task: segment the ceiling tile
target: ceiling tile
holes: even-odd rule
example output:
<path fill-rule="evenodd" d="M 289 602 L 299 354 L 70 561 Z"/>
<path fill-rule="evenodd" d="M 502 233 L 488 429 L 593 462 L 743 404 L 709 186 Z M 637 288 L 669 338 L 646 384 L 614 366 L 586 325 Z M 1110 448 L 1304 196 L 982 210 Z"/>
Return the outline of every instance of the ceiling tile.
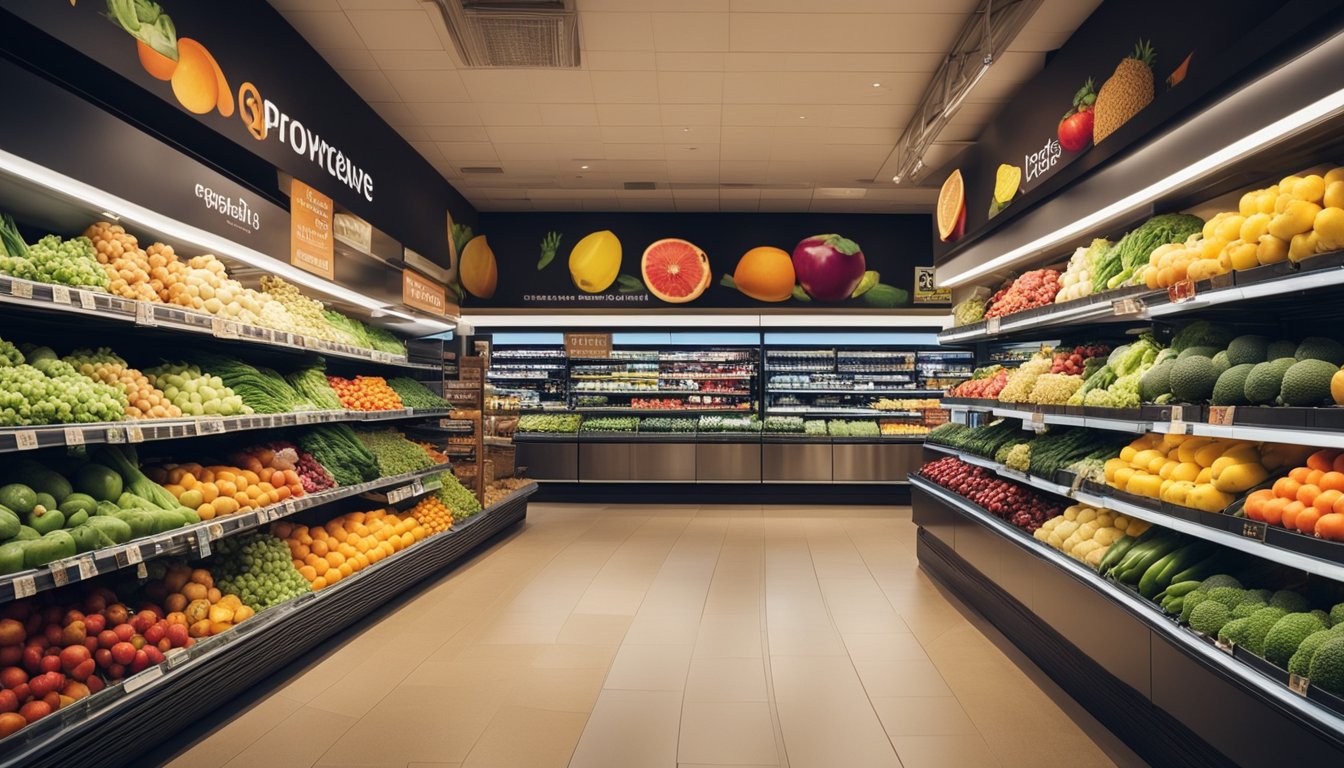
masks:
<path fill-rule="evenodd" d="M 672 192 L 675 199 L 680 200 L 719 200 L 719 189 L 715 187 L 698 188 L 674 187 Z"/>
<path fill-rule="evenodd" d="M 803 200 L 785 199 L 770 199 L 762 198 L 759 202 L 758 207 L 758 211 L 763 212 L 806 212 L 810 206 L 810 194 L 809 197 Z"/>
<path fill-rule="evenodd" d="M 338 11 L 288 11 L 283 14 L 286 19 L 312 46 L 320 51 L 348 48 L 365 49 L 366 45 L 345 14 Z"/>
<path fill-rule="evenodd" d="M 670 3 L 666 0 L 578 0 L 578 7 L 582 13 L 593 11 L 647 12 L 653 11 L 718 12 L 726 12 L 730 10 L 730 0 L 678 0 L 674 3 Z"/>
<path fill-rule="evenodd" d="M 658 72 L 658 92 L 661 102 L 665 104 L 696 104 L 709 102 L 716 103 L 722 98 L 724 79 L 723 73 L 699 72 Z"/>
<path fill-rule="evenodd" d="M 694 182 L 717 183 L 720 176 L 720 162 L 709 162 L 689 161 L 687 162 L 680 162 L 667 166 L 667 175 L 673 182 Z"/>
<path fill-rule="evenodd" d="M 658 79 L 654 72 L 602 72 L 590 72 L 591 84 L 594 98 L 597 103 L 647 103 L 658 100 Z"/>
<path fill-rule="evenodd" d="M 796 201 L 801 200 L 806 201 L 811 199 L 813 192 L 811 188 L 767 188 L 760 190 L 760 198 L 762 201 L 769 200 L 787 200 Z"/>
<path fill-rule="evenodd" d="M 609 160 L 659 160 L 667 158 L 664 145 L 660 143 L 620 143 L 618 144 L 607 144 L 606 149 L 606 155 Z"/>
<path fill-rule="evenodd" d="M 419 118 L 407 104 L 398 101 L 390 102 L 370 102 L 370 106 L 389 124 L 395 127 L 419 124 Z"/>
<path fill-rule="evenodd" d="M 420 0 L 337 0 L 341 8 L 348 10 L 416 10 L 421 8 Z"/>
<path fill-rule="evenodd" d="M 725 55 L 724 68 L 729 71 L 792 72 L 814 72 L 829 71 L 919 73 L 931 75 L 940 65 L 943 59 L 943 52 L 826 53 L 812 52 L 750 52 L 732 51 Z"/>
<path fill-rule="evenodd" d="M 458 167 L 478 165 L 488 166 L 499 164 L 499 159 L 492 144 L 483 142 L 444 142 L 439 144 L 440 150 L 447 161 Z"/>
<path fill-rule="evenodd" d="M 653 49 L 653 38 L 651 14 L 647 13 L 581 12 L 579 18 L 581 27 L 580 36 L 581 44 L 585 50 L 602 51 L 640 51 Z"/>
<path fill-rule="evenodd" d="M 724 75 L 724 103 L 759 104 L 918 104 L 927 83 L 929 76 L 912 74 L 839 73 L 835 72 L 795 73 L 729 72 Z M 883 82 L 883 87 L 873 88 L 871 82 Z"/>
<path fill-rule="evenodd" d="M 426 141 L 431 139 L 425 128 L 419 126 L 404 125 L 400 126 L 393 126 L 396 131 L 407 141 Z"/>
<path fill-rule="evenodd" d="M 662 126 L 662 118 L 659 105 L 655 104 L 606 104 L 598 103 L 596 108 L 600 125 L 627 126 Z"/>
<path fill-rule="evenodd" d="M 728 50 L 729 34 L 729 13 L 690 13 L 652 13 L 652 23 L 654 46 L 657 51 L 695 51 L 722 52 Z"/>
<path fill-rule="evenodd" d="M 425 10 L 348 10 L 346 15 L 370 50 L 442 50 L 443 46 Z"/>
<path fill-rule="evenodd" d="M 425 102 L 407 104 L 414 116 L 414 122 L 426 126 L 458 126 L 477 125 L 482 124 L 474 104 L 468 103 Z"/>
<path fill-rule="evenodd" d="M 287 13 L 291 11 L 338 11 L 342 8 L 337 0 L 270 0 L 270 6 L 283 13 Z"/>
<path fill-rule="evenodd" d="M 978 138 L 985 126 L 1001 108 L 1002 104 L 994 103 L 977 103 L 968 101 L 960 106 L 939 135 L 937 140 L 944 141 L 972 141 Z"/>
<path fill-rule="evenodd" d="M 1007 102 L 1021 86 L 1040 72 L 1045 62 L 1045 54 L 1037 52 L 1008 52 L 999 55 L 980 81 L 967 97 L 966 101 L 985 102 Z M 1080 77 L 1079 87 L 1086 77 Z"/>
<path fill-rule="evenodd" d="M 341 76 L 356 92 L 366 102 L 384 102 L 400 100 L 400 96 L 380 70 L 362 70 L 345 70 L 338 72 Z"/>
<path fill-rule="evenodd" d="M 720 177 L 723 182 L 752 183 L 760 183 L 766 181 L 769 163 L 761 161 L 732 161 L 724 160 L 719 163 L 719 169 Z"/>
<path fill-rule="evenodd" d="M 720 144 L 720 159 L 727 161 L 768 161 L 771 156 L 772 149 L 768 144 L 760 143 L 734 143 L 734 144 Z"/>
<path fill-rule="evenodd" d="M 595 166 L 589 170 L 603 170 L 601 163 L 605 159 L 606 146 L 600 142 L 581 143 L 556 143 L 551 145 L 552 155 L 559 161 L 573 164 L 576 168 L 581 165 L 586 164 Z"/>
<path fill-rule="evenodd" d="M 655 55 L 652 50 L 638 51 L 599 51 L 585 50 L 580 53 L 582 66 L 591 71 L 650 71 L 656 69 L 656 62 Z"/>
<path fill-rule="evenodd" d="M 676 126 L 717 125 L 721 122 L 722 109 L 718 103 L 704 104 L 686 103 L 688 104 L 664 104 L 661 108 L 663 124 Z"/>
<path fill-rule="evenodd" d="M 615 143 L 660 143 L 664 140 L 662 128 L 649 126 L 642 127 L 630 126 L 602 126 L 601 131 L 602 141 L 609 145 Z"/>
<path fill-rule="evenodd" d="M 847 105 L 839 104 L 830 106 L 830 116 L 829 125 L 838 128 L 875 128 L 892 127 L 902 131 L 913 113 L 913 108 L 903 105 Z"/>
<path fill-rule="evenodd" d="M 663 159 L 610 159 L 604 163 L 613 177 L 620 176 L 625 180 L 651 180 L 658 181 L 669 177 L 670 165 Z"/>
<path fill-rule="evenodd" d="M 665 150 L 669 163 L 676 163 L 693 157 L 697 160 L 702 161 L 719 158 L 719 144 L 706 142 L 704 143 L 668 143 L 664 145 Z"/>
<path fill-rule="evenodd" d="M 410 141 L 411 146 L 424 157 L 431 162 L 441 162 L 445 160 L 437 144 L 432 141 Z"/>
<path fill-rule="evenodd" d="M 720 211 L 720 203 L 718 199 L 690 199 L 677 197 L 675 200 L 675 207 L 677 212 L 716 212 Z"/>
<path fill-rule="evenodd" d="M 1056 50 L 1063 45 L 1100 4 L 1100 0 L 1045 0 L 1008 47 L 1010 51 L 1036 51 L 1047 52 Z"/>
<path fill-rule="evenodd" d="M 379 67 L 371 52 L 363 49 L 349 48 L 326 49 L 322 54 L 328 63 L 335 69 L 339 71 L 360 70 L 377 70 Z"/>
<path fill-rule="evenodd" d="M 460 77 L 473 101 L 480 103 L 532 103 L 532 90 L 529 70 L 466 69 L 461 71 Z"/>
<path fill-rule="evenodd" d="M 618 197 L 618 202 L 621 210 L 631 212 L 672 212 L 676 210 L 675 202 L 671 197 L 663 198 L 632 198 Z"/>
<path fill-rule="evenodd" d="M 488 142 L 489 138 L 485 128 L 478 126 L 434 126 L 421 129 L 428 140 L 439 142 Z"/>
<path fill-rule="evenodd" d="M 775 124 L 778 107 L 771 105 L 739 104 L 724 104 L 722 110 L 722 125 L 727 126 L 769 126 Z"/>
<path fill-rule="evenodd" d="M 723 126 L 720 132 L 722 144 L 751 144 L 769 146 L 771 138 L 771 129 L 762 127 Z"/>
<path fill-rule="evenodd" d="M 828 13 L 843 14 L 889 12 L 894 10 L 892 0 L 829 0 L 823 4 L 812 0 L 731 0 L 732 11 L 739 13 L 778 13 L 815 11 L 821 4 Z M 904 14 L 927 13 L 951 13 L 970 14 L 978 5 L 978 0 L 901 0 L 898 11 Z"/>
<path fill-rule="evenodd" d="M 662 141 L 669 143 L 692 144 L 710 143 L 717 144 L 720 140 L 721 129 L 716 125 L 709 126 L 667 126 L 662 129 Z"/>
<path fill-rule="evenodd" d="M 436 70 L 457 69 L 457 63 L 450 52 L 439 50 L 382 50 L 374 51 L 370 54 L 380 68 L 386 70 Z"/>
<path fill-rule="evenodd" d="M 592 103 L 595 99 L 589 72 L 581 70 L 530 70 L 530 82 L 532 90 L 532 100 L 537 103 Z"/>
<path fill-rule="evenodd" d="M 541 109 L 538 105 L 526 103 L 484 103 L 476 105 L 482 124 L 488 126 L 535 126 L 541 123 Z"/>
<path fill-rule="evenodd" d="M 848 128 L 834 127 L 825 129 L 824 141 L 833 144 L 843 144 L 866 145 L 881 144 L 891 147 L 898 141 L 904 126 L 885 128 Z"/>
<path fill-rule="evenodd" d="M 657 69 L 661 71 L 703 71 L 720 72 L 724 70 L 724 64 L 725 54 L 721 52 L 694 52 L 666 51 L 660 50 L 657 54 Z"/>
<path fill-rule="evenodd" d="M 405 70 L 394 70 L 383 73 L 405 102 L 464 102 L 472 100 L 457 72 L 449 70 L 429 72 Z"/>
<path fill-rule="evenodd" d="M 549 126 L 596 126 L 598 122 L 597 110 L 594 104 L 548 104 L 541 107 L 541 124 Z"/>
<path fill-rule="evenodd" d="M 538 144 L 561 143 L 592 142 L 601 141 L 601 129 L 595 126 L 488 126 L 487 130 L 494 143 L 534 143 Z"/>
<path fill-rule="evenodd" d="M 730 42 L 732 51 L 789 51 L 795 49 L 800 41 L 805 41 L 809 49 L 819 51 L 891 52 L 946 52 L 965 21 L 964 15 L 957 13 L 933 13 L 918 15 L 887 13 L 878 14 L 786 13 L 735 13 L 732 21 Z"/>
<path fill-rule="evenodd" d="M 554 162 L 554 154 L 550 144 L 544 143 L 494 143 L 495 151 L 500 160 L 506 164 L 527 163 L 538 161 Z M 510 171 L 519 172 L 517 168 L 511 168 Z"/>

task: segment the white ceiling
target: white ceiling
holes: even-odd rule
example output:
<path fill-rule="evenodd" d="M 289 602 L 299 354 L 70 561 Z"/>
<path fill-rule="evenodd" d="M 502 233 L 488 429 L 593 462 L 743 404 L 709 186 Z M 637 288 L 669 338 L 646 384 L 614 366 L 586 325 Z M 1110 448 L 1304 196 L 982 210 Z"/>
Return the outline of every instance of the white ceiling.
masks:
<path fill-rule="evenodd" d="M 937 189 L 895 187 L 888 158 L 934 72 L 977 2 L 961 0 L 578 0 L 582 68 L 575 70 L 463 69 L 435 4 L 418 0 L 269 0 L 371 106 L 480 210 L 929 212 Z M 1097 6 L 1101 0 L 1044 0 L 1041 8 L 973 91 L 924 160 L 934 168 L 976 137 L 996 111 Z M 499 166 L 503 174 L 463 174 L 462 167 Z M 656 182 L 652 191 L 626 191 L 625 182 Z"/>

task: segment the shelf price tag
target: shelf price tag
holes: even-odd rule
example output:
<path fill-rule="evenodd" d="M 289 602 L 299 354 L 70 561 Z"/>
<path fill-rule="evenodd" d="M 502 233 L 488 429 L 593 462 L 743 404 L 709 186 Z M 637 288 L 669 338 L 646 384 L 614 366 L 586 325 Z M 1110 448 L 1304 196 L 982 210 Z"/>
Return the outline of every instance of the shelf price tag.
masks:
<path fill-rule="evenodd" d="M 33 295 L 33 287 L 31 283 L 25 281 L 14 279 L 11 283 L 11 294 L 16 297 L 27 299 L 31 299 Z"/>
<path fill-rule="evenodd" d="M 1288 687 L 1290 691 L 1304 697 L 1308 696 L 1308 691 L 1310 684 L 1309 678 L 1295 674 L 1290 673 L 1288 681 Z"/>
<path fill-rule="evenodd" d="M 136 577 L 140 580 L 144 580 L 148 578 L 148 573 L 146 565 L 142 562 L 139 562 L 136 567 Z"/>
<path fill-rule="evenodd" d="M 1171 303 L 1178 304 L 1187 302 L 1195 298 L 1196 292 L 1196 283 L 1192 280 L 1187 279 L 1172 284 L 1168 289 L 1168 298 Z"/>
<path fill-rule="evenodd" d="M 225 432 L 225 428 L 223 420 L 219 418 L 200 419 L 197 423 L 197 431 L 199 435 L 221 434 Z"/>
<path fill-rule="evenodd" d="M 986 333 L 992 335 L 1000 333 L 1001 321 L 1001 317 L 991 317 L 986 320 Z"/>
<path fill-rule="evenodd" d="M 153 666 L 147 668 L 141 672 L 126 679 L 123 684 L 124 690 L 128 693 L 132 693 L 137 690 L 146 686 L 164 675 L 161 666 Z"/>
<path fill-rule="evenodd" d="M 1170 423 L 1169 432 L 1173 434 L 1188 434 L 1188 427 L 1184 419 L 1184 410 L 1183 406 L 1178 405 L 1171 407 L 1170 414 Z"/>
<path fill-rule="evenodd" d="M 139 443 L 145 440 L 143 429 L 137 425 L 128 425 L 126 428 L 126 432 L 127 442 L 132 443 Z"/>
<path fill-rule="evenodd" d="M 91 292 L 87 291 L 77 291 L 80 305 L 84 310 L 96 310 L 97 306 L 95 295 Z"/>
<path fill-rule="evenodd" d="M 215 337 L 223 339 L 235 339 L 239 337 L 239 323 L 220 317 L 212 317 L 211 323 L 212 333 Z"/>
<path fill-rule="evenodd" d="M 202 558 L 210 556 L 211 552 L 210 539 L 209 533 L 204 529 L 198 529 L 196 533 L 196 548 Z"/>
<path fill-rule="evenodd" d="M 85 444 L 85 441 L 83 429 L 79 427 L 72 427 L 64 429 L 64 441 L 67 446 L 80 446 Z"/>
<path fill-rule="evenodd" d="M 53 284 L 51 287 L 53 303 L 63 304 L 67 305 L 71 304 L 71 290 L 66 286 Z"/>
<path fill-rule="evenodd" d="M 57 587 L 61 587 L 70 583 L 70 579 L 68 574 L 66 561 L 58 561 L 49 564 L 49 568 L 53 582 Z"/>
<path fill-rule="evenodd" d="M 1235 649 L 1235 645 L 1233 644 L 1218 640 L 1215 637 L 1214 642 L 1215 647 L 1222 651 L 1230 656 L 1234 655 Z"/>
<path fill-rule="evenodd" d="M 121 444 L 126 442 L 125 431 L 119 427 L 111 427 L 106 430 L 105 437 L 107 443 L 112 444 Z"/>
<path fill-rule="evenodd" d="M 1267 524 L 1261 521 L 1243 519 L 1240 522 L 1240 527 L 1236 532 L 1245 537 L 1264 542 L 1266 538 Z"/>
<path fill-rule="evenodd" d="M 1134 298 L 1126 298 L 1112 302 L 1114 316 L 1118 316 L 1138 314 L 1140 310 L 1140 305 Z"/>
<path fill-rule="evenodd" d="M 134 564 L 142 563 L 144 558 L 139 546 L 132 546 L 123 550 L 117 554 L 117 559 L 121 567 L 127 567 Z"/>
<path fill-rule="evenodd" d="M 1213 425 L 1230 426 L 1234 425 L 1236 406 L 1211 406 L 1209 412 L 1208 419 L 1208 423 Z"/>
<path fill-rule="evenodd" d="M 15 600 L 33 596 L 37 593 L 35 578 L 30 574 L 25 574 L 14 578 L 12 582 Z"/>
<path fill-rule="evenodd" d="M 138 302 L 136 308 L 136 318 L 135 322 L 137 325 L 151 327 L 155 326 L 157 322 L 155 318 L 153 305 L 146 302 Z"/>
<path fill-rule="evenodd" d="M 37 432 L 30 430 L 22 430 L 15 432 L 15 438 L 17 450 L 33 450 L 39 448 Z"/>
<path fill-rule="evenodd" d="M 77 558 L 77 568 L 81 580 L 85 580 L 93 578 L 99 573 L 93 554 L 86 554 Z"/>

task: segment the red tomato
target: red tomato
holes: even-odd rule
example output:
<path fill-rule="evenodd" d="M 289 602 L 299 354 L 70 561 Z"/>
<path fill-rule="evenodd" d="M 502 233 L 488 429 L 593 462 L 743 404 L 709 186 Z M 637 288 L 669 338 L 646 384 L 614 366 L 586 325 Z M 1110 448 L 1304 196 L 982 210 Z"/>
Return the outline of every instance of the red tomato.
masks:
<path fill-rule="evenodd" d="M 1072 113 L 1064 118 L 1058 126 L 1058 135 L 1061 147 L 1066 151 L 1077 152 L 1087 147 L 1092 142 L 1094 115 L 1091 109 Z"/>

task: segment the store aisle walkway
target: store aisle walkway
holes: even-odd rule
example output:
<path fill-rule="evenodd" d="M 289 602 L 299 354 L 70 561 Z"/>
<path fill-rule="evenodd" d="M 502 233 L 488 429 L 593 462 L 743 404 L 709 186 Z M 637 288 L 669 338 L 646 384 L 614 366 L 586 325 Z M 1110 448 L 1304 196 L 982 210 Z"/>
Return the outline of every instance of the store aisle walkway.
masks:
<path fill-rule="evenodd" d="M 789 766 L 793 768 L 924 768 L 936 766 L 1110 766 L 1113 762 L 1057 704 L 953 606 L 917 567 L 909 508 L 533 505 L 525 528 L 408 601 L 175 758 L 173 767 L 413 766 L 417 768 L 690 768 L 694 766 Z"/>

